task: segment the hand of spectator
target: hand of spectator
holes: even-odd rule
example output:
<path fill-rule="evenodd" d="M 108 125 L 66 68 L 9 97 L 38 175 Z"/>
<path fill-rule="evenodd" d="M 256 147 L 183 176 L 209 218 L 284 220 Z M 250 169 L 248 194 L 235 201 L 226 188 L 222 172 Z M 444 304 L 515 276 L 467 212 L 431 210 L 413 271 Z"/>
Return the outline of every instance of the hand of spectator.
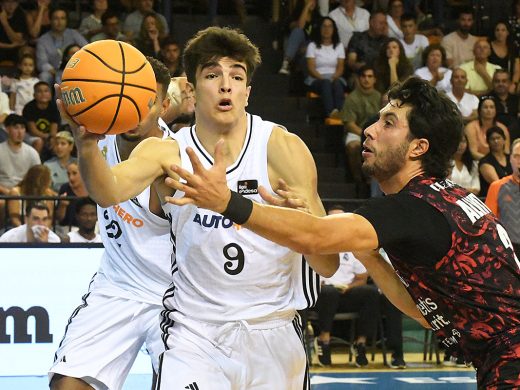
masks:
<path fill-rule="evenodd" d="M 7 16 L 6 11 L 2 8 L 0 12 L 0 21 L 2 24 L 3 25 L 8 24 L 8 20 Z"/>
<path fill-rule="evenodd" d="M 71 201 L 65 200 L 60 200 L 59 203 L 59 207 L 66 208 L 69 206 L 70 202 Z M 60 197 L 67 197 L 68 195 L 68 193 L 66 192 L 62 194 L 61 193 Z"/>
<path fill-rule="evenodd" d="M 275 192 L 279 196 L 277 197 L 268 192 L 266 188 L 262 186 L 259 187 L 259 193 L 263 200 L 271 204 L 279 207 L 283 207 L 296 209 L 310 214 L 309 206 L 306 199 L 305 199 L 299 194 L 294 191 L 281 177 L 278 181 L 279 187 Z"/>
<path fill-rule="evenodd" d="M 397 66 L 399 62 L 399 58 L 397 56 L 393 56 L 393 57 L 388 58 L 388 63 L 391 68 L 393 67 L 397 67 Z"/>
<path fill-rule="evenodd" d="M 316 0 L 306 0 L 306 2 L 305 6 L 309 11 L 313 11 L 315 9 L 316 5 Z"/>
<path fill-rule="evenodd" d="M 159 38 L 159 32 L 156 27 L 151 27 L 153 28 L 148 29 L 147 33 L 150 40 L 155 41 L 157 41 Z"/>
<path fill-rule="evenodd" d="M 32 227 L 33 234 L 36 242 L 48 242 L 49 233 L 50 229 L 45 226 L 41 225 L 36 225 Z"/>
<path fill-rule="evenodd" d="M 486 65 L 479 62 L 474 61 L 474 68 L 477 73 L 482 77 L 487 74 Z"/>
<path fill-rule="evenodd" d="M 49 7 L 51 1 L 49 0 L 39 0 L 37 1 L 38 5 L 38 8 L 42 8 L 45 9 Z"/>

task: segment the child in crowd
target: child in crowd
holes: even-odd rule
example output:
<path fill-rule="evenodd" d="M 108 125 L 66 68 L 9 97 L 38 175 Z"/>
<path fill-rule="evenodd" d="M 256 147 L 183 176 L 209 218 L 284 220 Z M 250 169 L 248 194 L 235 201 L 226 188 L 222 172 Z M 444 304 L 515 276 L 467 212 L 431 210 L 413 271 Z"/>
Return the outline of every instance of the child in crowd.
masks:
<path fill-rule="evenodd" d="M 24 54 L 18 62 L 19 77 L 12 80 L 9 91 L 10 109 L 14 111 L 17 115 L 22 115 L 24 106 L 33 99 L 34 87 L 39 80 L 36 76 L 36 69 L 34 57 L 28 54 Z"/>

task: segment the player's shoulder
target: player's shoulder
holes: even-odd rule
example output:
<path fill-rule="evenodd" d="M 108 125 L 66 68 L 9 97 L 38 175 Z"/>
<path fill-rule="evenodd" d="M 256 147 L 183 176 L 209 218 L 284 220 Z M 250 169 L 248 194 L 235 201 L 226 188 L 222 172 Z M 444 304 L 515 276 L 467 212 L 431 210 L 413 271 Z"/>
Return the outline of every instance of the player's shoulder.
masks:
<path fill-rule="evenodd" d="M 282 150 L 288 148 L 290 149 L 300 147 L 305 145 L 299 136 L 289 131 L 285 127 L 275 124 L 274 125 L 269 139 L 268 150 L 269 152 L 273 151 Z"/>
<path fill-rule="evenodd" d="M 149 157 L 153 159 L 160 158 L 168 156 L 175 156 L 179 154 L 179 146 L 176 140 L 171 138 L 166 138 L 150 137 L 140 142 L 134 150 L 138 154 L 141 156 Z"/>

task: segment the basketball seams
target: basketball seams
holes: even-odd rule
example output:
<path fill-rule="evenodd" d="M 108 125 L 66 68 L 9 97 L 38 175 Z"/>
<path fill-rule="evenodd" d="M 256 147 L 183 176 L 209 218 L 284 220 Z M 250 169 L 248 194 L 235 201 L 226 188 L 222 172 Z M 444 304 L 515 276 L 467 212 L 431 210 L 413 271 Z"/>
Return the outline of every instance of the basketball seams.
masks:
<path fill-rule="evenodd" d="M 129 71 L 121 70 L 119 70 L 110 65 L 95 53 L 88 49 L 84 49 L 84 51 L 88 53 L 98 60 L 99 61 L 105 66 L 111 70 L 117 73 L 119 73 L 132 74 L 137 73 L 146 66 L 146 61 L 135 70 Z M 122 51 L 124 52 L 124 51 L 120 43 L 118 42 L 119 45 Z"/>
<path fill-rule="evenodd" d="M 66 78 L 68 79 L 63 79 L 62 82 L 87 82 L 100 83 L 109 84 L 120 85 L 120 81 L 112 81 L 102 80 L 92 79 L 72 78 Z M 153 89 L 145 86 L 131 83 L 126 83 L 125 86 L 137 88 L 147 90 L 151 92 L 156 93 L 156 90 Z"/>
<path fill-rule="evenodd" d="M 121 103 L 125 86 L 126 68 L 126 61 L 125 52 L 123 47 L 119 41 L 118 43 L 121 53 L 122 64 L 121 81 L 121 85 L 118 102 L 116 108 L 112 121 L 108 127 L 108 129 L 102 134 L 107 134 L 111 130 L 115 123 L 121 107 Z M 138 111 L 139 121 L 141 117 L 139 109 Z"/>

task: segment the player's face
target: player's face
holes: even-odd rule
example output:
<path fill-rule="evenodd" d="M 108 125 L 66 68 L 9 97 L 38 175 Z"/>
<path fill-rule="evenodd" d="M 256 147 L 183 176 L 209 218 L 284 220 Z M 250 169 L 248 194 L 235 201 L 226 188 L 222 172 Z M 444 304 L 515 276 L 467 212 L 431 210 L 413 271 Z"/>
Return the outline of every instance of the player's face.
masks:
<path fill-rule="evenodd" d="M 407 116 L 411 106 L 406 106 L 399 107 L 399 100 L 391 100 L 380 112 L 380 117 L 378 121 L 365 130 L 366 139 L 363 145 L 362 156 L 364 160 L 362 167 L 364 173 L 369 176 L 373 177 L 379 182 L 385 181 L 391 178 L 395 175 L 403 168 L 407 161 L 410 144 L 409 135 L 409 129 Z"/>
<path fill-rule="evenodd" d="M 57 157 L 60 158 L 70 156 L 71 153 L 73 148 L 73 144 L 62 138 L 56 138 L 56 141 L 54 146 L 54 150 Z"/>
<path fill-rule="evenodd" d="M 247 85 L 246 63 L 228 57 L 224 57 L 198 67 L 196 78 L 197 82 L 195 87 L 196 107 L 196 114 L 197 120 L 202 120 L 208 122 L 216 122 L 222 125 L 231 125 L 244 118 L 246 106 L 250 91 L 250 86 Z"/>
<path fill-rule="evenodd" d="M 94 230 L 97 220 L 96 207 L 89 204 L 85 204 L 80 210 L 78 214 L 77 212 L 76 219 L 77 217 L 79 227 L 85 230 L 90 231 Z"/>

